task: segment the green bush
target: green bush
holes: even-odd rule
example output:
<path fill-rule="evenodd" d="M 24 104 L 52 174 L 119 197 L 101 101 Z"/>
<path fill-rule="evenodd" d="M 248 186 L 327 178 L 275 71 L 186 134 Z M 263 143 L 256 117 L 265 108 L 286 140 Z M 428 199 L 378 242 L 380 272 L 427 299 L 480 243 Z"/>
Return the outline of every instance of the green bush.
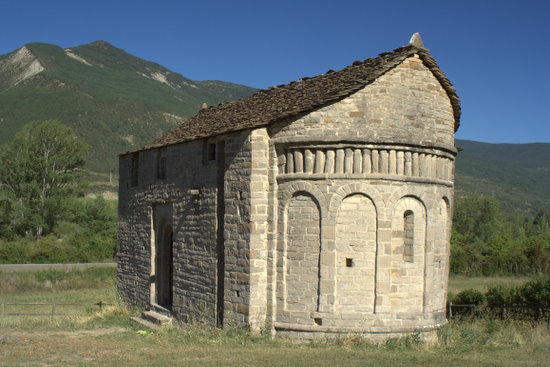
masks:
<path fill-rule="evenodd" d="M 71 244 L 70 253 L 70 257 L 76 262 L 86 262 L 101 261 L 107 259 L 113 259 L 116 246 L 116 231 L 113 237 L 105 233 L 96 233 L 86 229 L 81 229 L 72 235 L 68 240 Z"/>
<path fill-rule="evenodd" d="M 101 197 L 93 199 L 88 198 L 75 200 L 71 206 L 71 223 L 76 224 L 72 229 L 72 233 L 67 241 L 71 244 L 71 250 L 70 255 L 75 261 L 82 262 L 101 261 L 107 259 L 114 259 L 116 250 L 117 226 L 117 215 L 116 206 Z"/>
<path fill-rule="evenodd" d="M 451 300 L 452 304 L 467 305 L 482 305 L 485 301 L 485 296 L 479 290 L 473 289 L 467 289 L 460 292 L 454 296 Z"/>
<path fill-rule="evenodd" d="M 519 293 L 521 296 L 521 301 L 525 304 L 535 306 L 550 306 L 550 276 L 547 275 L 528 282 L 520 288 Z"/>
<path fill-rule="evenodd" d="M 488 289 L 486 296 L 488 306 L 494 307 L 506 305 L 513 305 L 517 303 L 517 288 L 513 287 L 499 285 Z"/>
<path fill-rule="evenodd" d="M 494 307 L 503 306 L 550 306 L 550 276 L 541 276 L 522 285 L 513 287 L 498 286 L 489 288 L 486 295 L 488 306 Z"/>
<path fill-rule="evenodd" d="M 30 248 L 24 239 L 19 239 L 15 241 L 11 241 L 5 240 L 0 239 L 0 263 L 6 264 L 15 263 L 29 263 L 29 252 Z"/>
<path fill-rule="evenodd" d="M 68 250 L 69 246 L 62 240 L 53 235 L 49 235 L 42 238 L 32 245 L 29 251 L 28 257 L 31 263 L 64 263 L 69 261 Z"/>
<path fill-rule="evenodd" d="M 65 220 L 58 223 L 54 233 L 36 240 L 32 237 L 25 237 L 17 238 L 11 241 L 0 239 L 0 263 L 55 263 L 78 262 L 99 262 L 107 260 L 112 260 L 116 257 L 117 219 L 116 202 L 106 200 L 101 197 L 95 198 L 79 198 L 68 201 Z"/>

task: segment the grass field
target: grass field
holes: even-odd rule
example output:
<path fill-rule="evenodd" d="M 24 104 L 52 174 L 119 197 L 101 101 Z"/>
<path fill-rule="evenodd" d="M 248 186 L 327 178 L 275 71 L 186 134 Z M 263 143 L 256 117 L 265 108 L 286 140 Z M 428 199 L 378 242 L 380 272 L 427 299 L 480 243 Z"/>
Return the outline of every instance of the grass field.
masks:
<path fill-rule="evenodd" d="M 550 360 L 550 330 L 547 324 L 533 325 L 529 323 L 480 320 L 452 322 L 440 331 L 438 344 L 431 346 L 422 344 L 414 336 L 377 345 L 371 344 L 353 335 L 334 340 L 322 340 L 311 343 L 297 343 L 253 335 L 242 329 L 218 329 L 194 325 L 178 326 L 159 332 L 143 330 L 128 321 L 130 315 L 138 312 L 126 308 L 118 303 L 114 285 L 114 269 L 105 268 L 74 272 L 0 273 L 0 302 L 51 302 L 90 303 L 92 307 L 82 307 L 69 316 L 43 317 L 6 317 L 0 320 L 0 366 L 251 366 L 545 366 Z M 454 279 L 450 282 L 459 291 L 461 286 L 472 287 L 472 281 Z M 100 310 L 92 305 L 100 300 L 111 305 Z M 477 283 L 486 283 L 480 279 Z"/>
<path fill-rule="evenodd" d="M 455 294 L 463 290 L 472 288 L 485 293 L 490 287 L 501 285 L 508 285 L 515 286 L 527 282 L 530 278 L 526 276 L 501 276 L 479 277 L 451 276 L 449 280 L 448 292 Z"/>

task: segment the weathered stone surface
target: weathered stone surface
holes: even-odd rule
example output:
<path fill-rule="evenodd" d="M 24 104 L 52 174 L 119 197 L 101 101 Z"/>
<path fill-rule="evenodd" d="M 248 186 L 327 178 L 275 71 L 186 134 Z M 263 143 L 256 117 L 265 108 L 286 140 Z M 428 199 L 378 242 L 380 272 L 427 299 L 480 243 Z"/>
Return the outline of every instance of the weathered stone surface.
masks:
<path fill-rule="evenodd" d="M 445 322 L 445 306 L 448 275 L 454 163 L 454 110 L 448 92 L 421 58 L 412 55 L 371 83 L 342 99 L 298 116 L 265 126 L 123 155 L 120 160 L 118 289 L 126 300 L 147 308 L 163 307 L 178 320 L 202 318 L 213 324 L 245 324 L 257 331 L 271 324 L 271 333 L 294 337 L 334 336 L 354 332 L 376 339 L 422 331 L 429 339 Z M 173 231 L 172 304 L 158 306 L 157 285 L 166 265 L 155 262 L 159 228 L 157 223 L 169 223 Z M 166 178 L 157 178 L 159 157 L 165 158 Z M 216 158 L 209 157 L 214 143 Z"/>

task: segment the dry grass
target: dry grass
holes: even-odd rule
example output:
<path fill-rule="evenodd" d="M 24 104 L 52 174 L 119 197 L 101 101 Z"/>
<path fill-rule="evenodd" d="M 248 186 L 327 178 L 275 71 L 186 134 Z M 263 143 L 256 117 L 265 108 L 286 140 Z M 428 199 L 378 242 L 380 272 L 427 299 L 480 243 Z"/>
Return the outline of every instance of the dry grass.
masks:
<path fill-rule="evenodd" d="M 95 303 L 101 302 L 109 306 L 121 306 L 116 296 L 115 279 L 115 269 L 103 268 L 96 268 L 82 271 L 51 271 L 0 273 L 0 308 L 0 316 L 5 316 L 0 319 L 0 330 L 22 331 L 29 330 L 53 330 L 72 329 L 80 327 L 95 327 L 90 323 L 94 318 L 99 319 L 96 314 L 101 310 Z M 14 313 L 40 314 L 36 316 L 9 316 Z M 17 305 L 24 303 L 44 303 L 44 305 Z M 55 316 L 51 318 L 52 304 L 55 304 Z M 110 309 L 104 307 L 102 313 Z"/>
<path fill-rule="evenodd" d="M 545 324 L 534 327 L 525 324 L 489 325 L 482 322 L 450 326 L 442 331 L 440 344 L 433 346 L 395 341 L 380 345 L 373 345 L 355 337 L 313 343 L 299 344 L 249 335 L 243 330 L 223 331 L 211 330 L 210 335 L 204 330 L 183 330 L 175 329 L 159 332 L 152 332 L 131 328 L 99 328 L 93 333 L 77 330 L 69 332 L 13 333 L 4 337 L 4 342 L 0 344 L 0 364 L 12 366 L 27 365 L 56 366 L 171 366 L 175 365 L 198 366 L 401 366 L 545 366 L 550 357 L 550 334 Z M 486 328 L 497 328 L 491 332 Z"/>
<path fill-rule="evenodd" d="M 471 320 L 452 322 L 440 331 L 438 344 L 431 346 L 423 345 L 415 337 L 399 340 L 393 340 L 381 345 L 371 344 L 356 336 L 310 343 L 296 343 L 252 335 L 245 330 L 232 328 L 222 330 L 203 326 L 199 324 L 175 327 L 159 332 L 145 331 L 127 321 L 132 312 L 116 302 L 114 287 L 107 283 L 101 287 L 70 289 L 54 292 L 48 290 L 9 294 L 10 299 L 29 300 L 44 299 L 52 296 L 65 300 L 74 297 L 82 301 L 92 301 L 102 294 L 102 298 L 112 300 L 113 305 L 100 311 L 89 309 L 76 316 L 51 320 L 47 317 L 35 320 L 24 318 L 0 321 L 0 366 L 202 366 L 418 366 L 546 366 L 550 360 L 550 331 L 547 324 L 535 325 L 523 322 L 509 322 L 485 320 Z"/>
<path fill-rule="evenodd" d="M 455 294 L 463 290 L 472 288 L 485 293 L 489 287 L 500 285 L 520 285 L 530 280 L 531 278 L 527 276 L 502 276 L 480 277 L 455 276 L 451 275 L 449 281 L 448 292 Z"/>
<path fill-rule="evenodd" d="M 72 270 L 68 271 L 58 270 L 50 270 L 30 272 L 4 272 L 0 271 L 0 297 L 19 296 L 34 293 L 44 294 L 51 293 L 56 293 L 67 290 L 79 290 L 102 289 L 115 286 L 116 268 L 97 267 L 83 270 Z"/>

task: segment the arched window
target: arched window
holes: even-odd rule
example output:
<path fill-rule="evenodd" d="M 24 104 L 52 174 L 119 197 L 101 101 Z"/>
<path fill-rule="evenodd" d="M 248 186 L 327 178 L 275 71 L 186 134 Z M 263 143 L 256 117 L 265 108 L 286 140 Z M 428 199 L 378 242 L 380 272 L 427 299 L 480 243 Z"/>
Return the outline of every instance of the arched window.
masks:
<path fill-rule="evenodd" d="M 414 253 L 414 214 L 410 209 L 404 212 L 403 219 L 404 219 L 403 238 L 404 242 L 403 255 L 403 261 L 413 263 Z"/>
<path fill-rule="evenodd" d="M 425 289 L 426 241 L 426 209 L 424 203 L 418 199 L 410 196 L 405 196 L 400 199 L 395 207 L 392 222 L 392 230 L 394 238 L 392 240 L 391 283 L 391 294 L 389 303 L 391 307 L 404 312 L 423 312 Z"/>

